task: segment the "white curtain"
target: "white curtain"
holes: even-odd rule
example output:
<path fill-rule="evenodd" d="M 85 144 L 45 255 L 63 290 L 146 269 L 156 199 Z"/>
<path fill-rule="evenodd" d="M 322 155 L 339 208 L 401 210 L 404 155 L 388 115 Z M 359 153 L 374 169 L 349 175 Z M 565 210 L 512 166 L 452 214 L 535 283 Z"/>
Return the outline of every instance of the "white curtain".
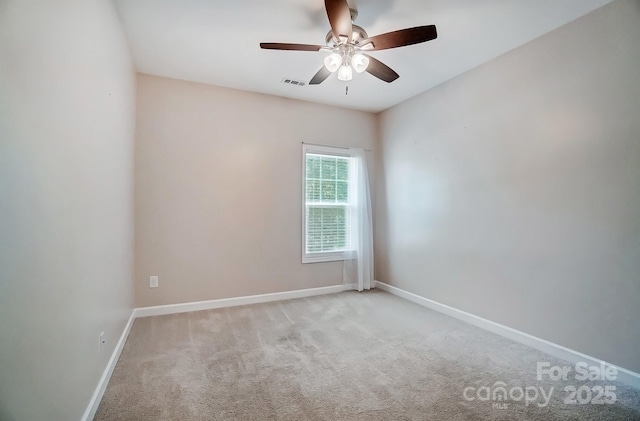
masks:
<path fill-rule="evenodd" d="M 370 190 L 365 151 L 360 148 L 350 148 L 352 159 L 349 177 L 349 201 L 351 232 L 351 244 L 353 253 L 344 260 L 343 281 L 346 288 L 361 291 L 373 288 L 373 241 L 372 214 Z"/>

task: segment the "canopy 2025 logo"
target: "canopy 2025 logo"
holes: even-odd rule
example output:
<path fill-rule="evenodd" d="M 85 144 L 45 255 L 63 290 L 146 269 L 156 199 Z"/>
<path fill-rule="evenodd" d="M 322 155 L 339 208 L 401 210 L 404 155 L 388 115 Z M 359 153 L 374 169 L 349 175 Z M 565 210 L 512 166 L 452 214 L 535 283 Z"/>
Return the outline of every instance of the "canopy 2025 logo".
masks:
<path fill-rule="evenodd" d="M 555 391 L 555 386 L 546 388 L 540 385 L 529 385 L 525 387 L 515 386 L 508 389 L 505 382 L 499 381 L 490 386 L 466 387 L 463 392 L 463 398 L 468 401 L 492 401 L 493 409 L 508 409 L 510 402 L 524 401 L 526 406 L 536 404 L 539 408 L 548 406 Z M 617 368 L 602 363 L 596 366 L 581 361 L 573 366 L 553 366 L 548 362 L 537 362 L 536 377 L 538 381 L 550 380 L 555 381 L 570 381 L 570 374 L 576 382 L 593 381 L 613 381 L 617 379 Z M 583 385 L 566 385 L 564 389 L 564 404 L 570 405 L 577 404 L 592 404 L 599 405 L 614 404 L 617 400 L 615 392 L 617 387 L 613 385 L 601 385 L 589 386 Z"/>

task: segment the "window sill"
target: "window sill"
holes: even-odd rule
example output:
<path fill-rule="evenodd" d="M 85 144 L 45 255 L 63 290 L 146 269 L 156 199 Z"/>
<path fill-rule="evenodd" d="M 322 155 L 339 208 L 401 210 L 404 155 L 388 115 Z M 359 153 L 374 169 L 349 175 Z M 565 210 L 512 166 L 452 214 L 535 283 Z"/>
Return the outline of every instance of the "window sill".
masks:
<path fill-rule="evenodd" d="M 343 251 L 345 252 L 323 253 L 304 254 L 302 258 L 302 264 L 313 263 L 329 262 L 338 261 L 342 261 L 352 259 L 352 255 L 353 251 Z"/>

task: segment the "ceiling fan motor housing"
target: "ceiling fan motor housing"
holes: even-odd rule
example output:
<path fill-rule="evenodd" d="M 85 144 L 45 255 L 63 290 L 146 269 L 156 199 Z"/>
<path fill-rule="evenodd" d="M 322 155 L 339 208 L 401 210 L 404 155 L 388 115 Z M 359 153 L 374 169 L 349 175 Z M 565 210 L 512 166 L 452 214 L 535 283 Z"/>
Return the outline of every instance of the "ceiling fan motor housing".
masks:
<path fill-rule="evenodd" d="M 353 27 L 352 39 L 352 43 L 357 44 L 361 41 L 370 38 L 364 28 L 354 24 Z M 325 40 L 327 47 L 333 48 L 341 44 L 341 40 L 336 40 L 331 30 L 327 34 Z"/>

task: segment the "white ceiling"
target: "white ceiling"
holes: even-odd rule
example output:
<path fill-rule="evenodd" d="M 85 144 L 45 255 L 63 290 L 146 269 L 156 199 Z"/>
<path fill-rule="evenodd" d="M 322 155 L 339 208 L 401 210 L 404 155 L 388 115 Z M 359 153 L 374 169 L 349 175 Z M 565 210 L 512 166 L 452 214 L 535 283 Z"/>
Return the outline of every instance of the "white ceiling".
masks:
<path fill-rule="evenodd" d="M 388 84 L 366 73 L 356 74 L 349 84 L 349 94 L 345 96 L 345 84 L 333 76 L 320 85 L 299 87 L 280 83 L 284 77 L 308 81 L 319 70 L 326 52 L 273 51 L 259 49 L 259 42 L 275 42 L 323 44 L 329 28 L 323 0 L 115 0 L 127 34 L 138 72 L 375 112 L 386 109 L 530 41 L 607 3 L 612 0 L 364 0 L 350 1 L 360 12 L 355 23 L 365 28 L 370 36 L 407 27 L 436 24 L 439 36 L 436 40 L 421 44 L 371 53 L 400 74 L 400 79 Z"/>

